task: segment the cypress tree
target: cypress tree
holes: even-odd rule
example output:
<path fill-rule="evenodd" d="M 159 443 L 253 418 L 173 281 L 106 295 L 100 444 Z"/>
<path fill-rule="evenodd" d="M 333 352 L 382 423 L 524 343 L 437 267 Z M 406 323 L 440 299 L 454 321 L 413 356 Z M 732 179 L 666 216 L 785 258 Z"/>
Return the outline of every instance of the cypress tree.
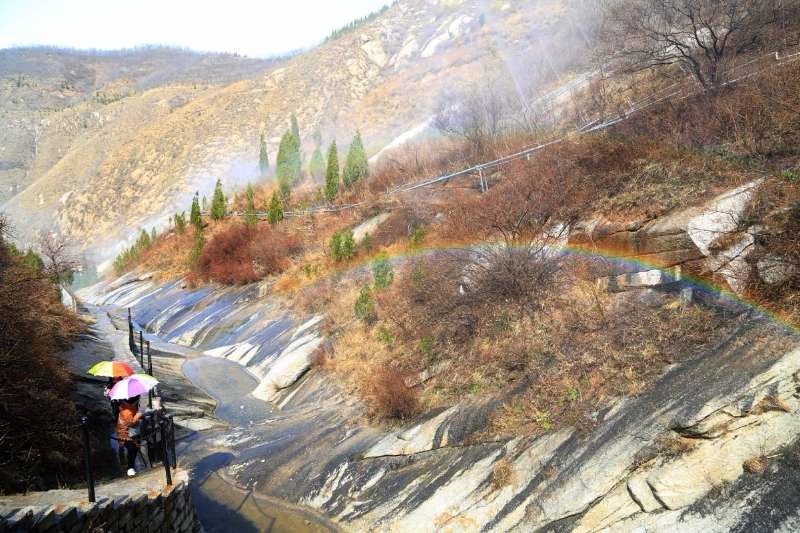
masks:
<path fill-rule="evenodd" d="M 144 229 L 142 229 L 139 237 L 136 243 L 136 247 L 138 248 L 138 251 L 143 251 L 150 247 L 150 236 L 148 232 Z"/>
<path fill-rule="evenodd" d="M 191 208 L 190 213 L 190 223 L 194 226 L 200 228 L 202 227 L 202 221 L 200 204 L 199 199 L 199 193 L 196 192 L 193 199 Z"/>
<path fill-rule="evenodd" d="M 317 146 L 313 153 L 310 161 L 308 170 L 312 177 L 316 180 L 321 178 L 325 173 L 325 161 L 323 156 L 321 150 L 320 146 Z"/>
<path fill-rule="evenodd" d="M 262 132 L 260 139 L 260 146 L 259 163 L 260 175 L 263 177 L 267 175 L 269 171 L 269 158 L 265 138 Z"/>
<path fill-rule="evenodd" d="M 297 139 L 291 132 L 287 132 L 282 136 L 276 160 L 276 171 L 278 184 L 281 194 L 284 199 L 288 198 L 292 186 L 299 180 L 301 171 L 301 164 Z"/>
<path fill-rule="evenodd" d="M 348 187 L 358 181 L 368 176 L 368 164 L 360 133 L 357 131 L 351 144 L 347 156 L 343 173 L 343 183 Z"/>
<path fill-rule="evenodd" d="M 180 213 L 176 213 L 174 217 L 175 227 L 177 233 L 182 234 L 186 231 L 186 224 L 185 211 Z"/>
<path fill-rule="evenodd" d="M 210 215 L 213 220 L 222 220 L 226 214 L 226 199 L 222 190 L 222 184 L 219 178 L 216 183 L 213 195 Z"/>
<path fill-rule="evenodd" d="M 196 226 L 195 228 L 193 245 L 189 255 L 188 261 L 190 269 L 194 270 L 197 265 L 198 260 L 202 252 L 204 244 L 204 236 L 202 226 Z"/>
<path fill-rule="evenodd" d="M 155 227 L 152 227 L 151 232 L 151 243 L 152 243 L 156 240 L 157 236 L 157 232 Z"/>
<path fill-rule="evenodd" d="M 290 120 L 291 126 L 291 132 L 297 141 L 297 145 L 300 146 L 300 136 L 299 125 L 296 117 L 294 113 L 293 113 Z"/>
<path fill-rule="evenodd" d="M 256 215 L 256 211 L 254 201 L 254 192 L 252 186 L 248 183 L 245 193 L 246 202 L 245 215 L 245 219 L 246 223 L 253 225 L 257 224 L 258 220 Z"/>
<path fill-rule="evenodd" d="M 180 215 L 176 214 L 176 228 L 179 233 L 185 233 L 187 226 L 187 219 L 185 211 L 183 211 L 179 214 Z"/>
<path fill-rule="evenodd" d="M 339 184 L 339 173 L 338 152 L 335 140 L 331 144 L 328 153 L 328 158 L 325 185 L 325 195 L 328 201 L 332 201 L 338 192 Z"/>
<path fill-rule="evenodd" d="M 270 203 L 268 213 L 268 220 L 271 225 L 275 225 L 278 221 L 283 220 L 284 216 L 283 207 L 280 199 L 277 192 L 273 192 Z"/>

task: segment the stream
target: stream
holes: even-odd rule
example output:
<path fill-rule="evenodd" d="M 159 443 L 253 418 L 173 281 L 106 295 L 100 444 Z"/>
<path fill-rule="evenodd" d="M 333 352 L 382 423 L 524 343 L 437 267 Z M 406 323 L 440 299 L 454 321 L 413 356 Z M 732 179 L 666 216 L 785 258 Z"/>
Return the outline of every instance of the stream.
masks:
<path fill-rule="evenodd" d="M 289 532 L 323 532 L 338 531 L 337 527 L 318 514 L 236 485 L 234 481 L 225 475 L 225 469 L 236 456 L 222 444 L 233 433 L 258 422 L 263 422 L 275 414 L 269 403 L 253 398 L 250 394 L 259 382 L 239 364 L 220 358 L 203 356 L 188 359 L 182 364 L 182 372 L 192 383 L 218 401 L 214 416 L 229 424 L 229 428 L 195 433 L 179 444 L 178 454 L 182 462 L 190 467 L 192 495 L 200 522 L 208 533 L 234 531 L 241 533 L 267 531 L 276 533 Z"/>

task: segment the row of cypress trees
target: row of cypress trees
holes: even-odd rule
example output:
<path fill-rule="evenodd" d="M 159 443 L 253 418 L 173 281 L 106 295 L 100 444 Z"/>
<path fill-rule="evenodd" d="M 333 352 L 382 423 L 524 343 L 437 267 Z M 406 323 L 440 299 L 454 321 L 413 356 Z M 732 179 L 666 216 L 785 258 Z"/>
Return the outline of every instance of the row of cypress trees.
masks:
<path fill-rule="evenodd" d="M 338 150 L 335 140 L 329 145 L 326 158 L 322 153 L 322 135 L 317 129 L 313 136 L 315 148 L 309 163 L 309 172 L 316 178 L 325 176 L 323 194 L 328 201 L 332 201 L 343 187 L 348 187 L 368 176 L 368 163 L 360 132 L 356 132 L 348 151 L 344 166 L 340 169 Z M 299 126 L 296 116 L 292 115 L 290 121 L 290 129 L 282 136 L 276 160 L 276 175 L 278 190 L 273 194 L 267 207 L 269 223 L 273 225 L 284 218 L 284 205 L 288 200 L 292 187 L 298 183 L 302 174 L 302 163 Z M 195 193 L 190 209 L 188 224 L 194 228 L 194 242 L 188 261 L 193 268 L 202 251 L 204 240 L 199 193 Z M 145 250 L 149 248 L 156 237 L 155 227 L 150 234 L 143 230 L 138 240 L 115 259 L 114 265 L 118 273 L 122 271 Z M 212 220 L 222 220 L 227 214 L 227 199 L 222 188 L 221 180 L 217 179 L 212 197 L 209 215 Z M 248 184 L 245 194 L 245 220 L 249 225 L 258 223 L 253 187 Z M 263 132 L 260 139 L 259 169 L 262 176 L 269 174 L 270 162 Z M 174 215 L 173 222 L 176 231 L 181 234 L 186 231 L 187 223 L 185 211 Z"/>
<path fill-rule="evenodd" d="M 325 177 L 324 194 L 328 201 L 332 201 L 342 186 L 347 187 L 368 176 L 368 162 L 360 132 L 356 132 L 349 148 L 344 166 L 340 169 L 338 150 L 335 140 L 331 142 L 327 152 L 327 159 L 322 153 L 322 136 L 318 129 L 313 134 L 315 147 L 308 165 L 308 171 L 315 178 Z M 281 138 L 276 159 L 276 178 L 281 199 L 286 202 L 290 195 L 292 187 L 298 183 L 302 175 L 302 161 L 299 125 L 294 113 L 290 119 L 290 129 L 285 132 Z M 259 168 L 262 176 L 267 175 L 270 167 L 265 138 L 263 132 L 260 141 Z"/>

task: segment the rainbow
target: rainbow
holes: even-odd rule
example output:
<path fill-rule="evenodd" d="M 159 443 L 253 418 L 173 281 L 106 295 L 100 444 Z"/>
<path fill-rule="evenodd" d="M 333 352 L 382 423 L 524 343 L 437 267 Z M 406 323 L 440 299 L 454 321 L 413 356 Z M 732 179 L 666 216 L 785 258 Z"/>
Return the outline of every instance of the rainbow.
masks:
<path fill-rule="evenodd" d="M 783 315 L 755 300 L 735 293 L 726 284 L 714 282 L 708 279 L 676 271 L 675 265 L 667 266 L 629 255 L 617 248 L 598 246 L 594 243 L 590 245 L 582 244 L 568 244 L 548 247 L 556 253 L 593 260 L 604 260 L 622 267 L 625 271 L 634 272 L 649 270 L 659 270 L 684 286 L 709 294 L 730 305 L 748 310 L 755 318 L 764 318 L 793 334 L 800 334 L 800 324 L 795 323 Z M 413 258 L 460 250 L 464 251 L 492 243 L 485 242 L 461 242 L 449 244 L 438 244 L 427 247 L 408 247 L 403 250 L 386 249 L 372 256 L 358 259 L 334 271 L 339 275 L 366 268 L 379 256 L 397 263 Z"/>

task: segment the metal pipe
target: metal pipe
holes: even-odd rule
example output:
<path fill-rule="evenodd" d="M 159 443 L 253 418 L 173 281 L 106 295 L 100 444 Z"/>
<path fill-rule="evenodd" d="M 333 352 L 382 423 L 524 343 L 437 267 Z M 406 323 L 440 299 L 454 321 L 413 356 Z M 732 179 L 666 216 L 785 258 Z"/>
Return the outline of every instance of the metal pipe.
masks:
<path fill-rule="evenodd" d="M 85 473 L 88 489 L 88 498 L 89 502 L 95 502 L 95 488 L 92 463 L 91 458 L 91 452 L 89 430 L 88 424 L 89 420 L 87 415 L 81 415 L 79 420 L 82 433 L 82 437 L 84 450 L 85 468 Z"/>

